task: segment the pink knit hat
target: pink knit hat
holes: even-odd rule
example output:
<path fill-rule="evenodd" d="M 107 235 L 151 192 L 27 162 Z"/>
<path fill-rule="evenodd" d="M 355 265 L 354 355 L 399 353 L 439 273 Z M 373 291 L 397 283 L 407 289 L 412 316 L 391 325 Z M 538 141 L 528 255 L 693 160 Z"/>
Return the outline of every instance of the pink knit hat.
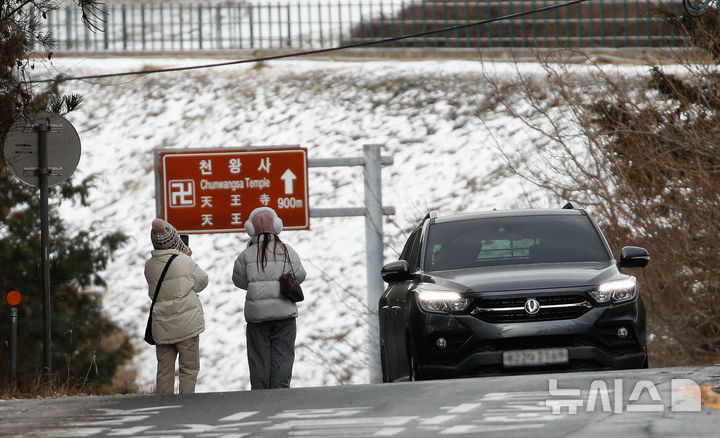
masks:
<path fill-rule="evenodd" d="M 250 236 L 256 236 L 265 233 L 278 234 L 282 231 L 283 225 L 282 220 L 278 217 L 276 211 L 269 207 L 258 207 L 251 212 L 248 219 L 245 223 L 245 229 Z"/>
<path fill-rule="evenodd" d="M 256 233 L 259 234 L 267 233 L 276 234 L 274 230 L 274 222 L 275 218 L 273 214 L 269 211 L 258 211 L 252 218 L 252 223 Z"/>

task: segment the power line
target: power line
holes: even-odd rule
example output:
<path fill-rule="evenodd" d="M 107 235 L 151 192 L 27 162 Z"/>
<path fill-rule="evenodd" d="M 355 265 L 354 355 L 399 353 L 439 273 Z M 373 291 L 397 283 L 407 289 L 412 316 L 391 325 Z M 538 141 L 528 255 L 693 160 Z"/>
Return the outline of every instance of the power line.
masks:
<path fill-rule="evenodd" d="M 32 83 L 65 82 L 65 81 L 95 79 L 133 75 L 143 75 L 159 73 L 194 70 L 241 64 L 259 62 L 326 53 L 348 49 L 375 45 L 457 30 L 520 17 L 561 8 L 585 2 L 590 0 L 572 0 L 566 2 L 483 20 L 470 23 L 417 33 L 350 44 L 327 48 L 247 59 L 200 65 L 126 72 L 70 77 L 60 77 L 51 79 L 31 80 L 25 82 Z"/>

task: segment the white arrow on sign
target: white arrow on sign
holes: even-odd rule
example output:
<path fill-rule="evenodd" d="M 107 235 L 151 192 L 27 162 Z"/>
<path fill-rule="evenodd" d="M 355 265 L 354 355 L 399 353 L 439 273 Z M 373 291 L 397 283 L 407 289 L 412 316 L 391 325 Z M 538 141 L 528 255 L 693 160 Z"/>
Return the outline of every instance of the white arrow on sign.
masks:
<path fill-rule="evenodd" d="M 286 170 L 281 177 L 282 180 L 284 180 L 285 186 L 285 194 L 293 194 L 294 186 L 294 181 L 297 177 L 296 176 L 290 169 L 286 169 Z"/>

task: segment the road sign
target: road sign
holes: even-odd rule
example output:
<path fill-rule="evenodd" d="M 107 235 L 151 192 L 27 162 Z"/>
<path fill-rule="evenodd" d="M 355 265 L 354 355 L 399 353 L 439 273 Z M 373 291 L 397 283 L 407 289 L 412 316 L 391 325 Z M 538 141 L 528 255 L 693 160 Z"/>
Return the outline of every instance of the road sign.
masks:
<path fill-rule="evenodd" d="M 252 210 L 263 205 L 273 208 L 284 223 L 284 230 L 309 229 L 309 212 L 307 174 L 307 149 L 298 147 L 256 147 L 252 148 L 173 149 L 159 149 L 156 153 L 157 190 L 160 216 L 175 226 L 180 233 L 188 234 L 237 232 L 244 231 L 244 223 Z"/>
<path fill-rule="evenodd" d="M 59 184 L 70 177 L 76 169 L 80 159 L 81 151 L 81 143 L 77 132 L 70 122 L 58 114 L 47 112 L 38 112 L 33 122 L 22 120 L 15 123 L 8 132 L 4 147 L 5 158 L 8 165 L 17 178 L 26 184 L 39 187 L 39 139 L 38 128 L 41 123 L 47 126 L 47 148 L 48 186 Z"/>

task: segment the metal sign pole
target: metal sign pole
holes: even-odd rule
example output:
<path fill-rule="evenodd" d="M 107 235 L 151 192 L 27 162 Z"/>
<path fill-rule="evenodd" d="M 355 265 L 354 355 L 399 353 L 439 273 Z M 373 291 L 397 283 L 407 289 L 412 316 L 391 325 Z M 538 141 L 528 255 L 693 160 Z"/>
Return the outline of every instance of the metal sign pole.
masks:
<path fill-rule="evenodd" d="M 39 138 L 39 148 L 38 152 L 39 162 L 38 168 L 39 174 L 41 205 L 41 259 L 43 291 L 43 373 L 44 383 L 49 386 L 52 384 L 51 343 L 51 309 L 50 286 L 49 245 L 49 230 L 48 177 L 49 173 L 48 164 L 47 138 L 50 127 L 47 123 L 41 122 L 37 127 Z"/>
<path fill-rule="evenodd" d="M 382 379 L 382 373 L 380 357 L 378 308 L 379 299 L 384 288 L 384 283 L 380 275 L 383 263 L 383 221 L 381 171 L 381 154 L 380 145 L 363 145 L 365 164 L 364 168 L 365 190 L 365 204 L 367 211 L 365 219 L 367 294 L 367 301 L 371 317 L 368 324 L 369 332 L 369 375 L 370 383 L 380 383 Z"/>
<path fill-rule="evenodd" d="M 368 318 L 368 349 L 369 383 L 378 383 L 382 381 L 382 372 L 380 356 L 378 308 L 379 299 L 384 289 L 384 283 L 380 275 L 384 259 L 383 254 L 383 215 L 391 215 L 396 213 L 394 207 L 382 205 L 381 166 L 393 164 L 393 158 L 381 156 L 381 145 L 363 145 L 363 157 L 313 159 L 309 160 L 309 167 L 331 167 L 364 166 L 365 208 L 310 208 L 310 217 L 332 217 L 365 216 L 365 222 L 367 294 Z"/>

